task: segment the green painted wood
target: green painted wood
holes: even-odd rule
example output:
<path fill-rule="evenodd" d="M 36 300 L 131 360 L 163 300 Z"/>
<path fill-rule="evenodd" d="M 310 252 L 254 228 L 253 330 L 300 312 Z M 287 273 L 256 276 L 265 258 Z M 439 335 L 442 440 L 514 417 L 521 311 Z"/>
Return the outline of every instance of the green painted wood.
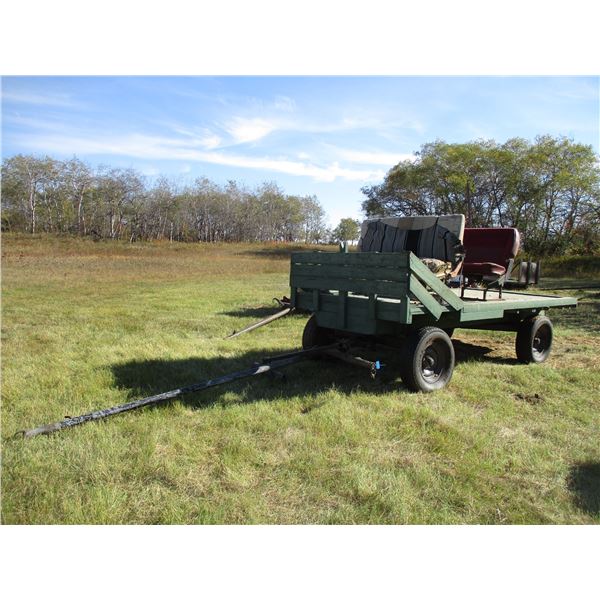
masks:
<path fill-rule="evenodd" d="M 291 260 L 292 264 L 317 264 L 367 266 L 367 267 L 386 266 L 400 268 L 407 268 L 409 265 L 409 252 L 371 253 L 338 253 L 316 252 L 301 252 L 299 253 L 292 253 Z"/>
<path fill-rule="evenodd" d="M 332 290 L 337 290 L 341 292 L 352 292 L 367 295 L 372 293 L 393 298 L 400 298 L 407 294 L 407 284 L 402 282 L 376 281 L 337 277 L 302 276 L 291 273 L 291 287 L 307 289 Z"/>
<path fill-rule="evenodd" d="M 461 300 L 455 291 L 447 287 L 430 272 L 417 258 L 405 253 L 326 254 L 326 253 L 298 253 L 301 262 L 292 263 L 290 280 L 293 306 L 316 313 L 318 325 L 362 334 L 393 333 L 397 324 L 410 325 L 415 317 L 418 324 L 448 323 L 452 326 L 495 323 L 513 323 L 532 314 L 553 307 L 575 306 L 577 302 L 575 298 L 504 292 L 504 301 Z M 409 291 L 421 304 L 409 303 Z M 439 303 L 437 295 L 448 304 Z M 403 260 L 410 268 L 402 265 Z"/>
<path fill-rule="evenodd" d="M 368 298 L 369 310 L 369 317 L 374 320 L 377 318 L 377 295 L 375 294 L 369 294 Z"/>
<path fill-rule="evenodd" d="M 499 315 L 517 310 L 528 309 L 546 310 L 552 307 L 561 307 L 576 306 L 577 302 L 576 298 L 552 297 L 548 297 L 533 295 L 526 299 L 522 299 L 514 300 L 506 298 L 506 293 L 502 293 L 505 299 L 501 301 L 491 301 L 475 300 L 465 302 L 464 318 L 460 320 L 470 320 L 478 319 L 495 318 Z"/>
<path fill-rule="evenodd" d="M 410 258 L 410 267 L 412 272 L 431 289 L 434 291 L 455 310 L 462 310 L 464 306 L 464 302 L 447 286 L 434 275 L 415 255 L 411 253 Z"/>
<path fill-rule="evenodd" d="M 361 318 L 374 322 L 387 321 L 405 324 L 411 323 L 412 319 L 408 304 L 408 299 L 406 295 L 402 301 L 391 302 L 387 299 L 377 298 L 376 319 L 372 317 L 368 307 L 369 301 L 367 297 L 348 295 L 347 304 L 347 311 L 348 319 L 358 314 L 362 315 Z M 337 315 L 339 305 L 338 294 L 325 294 L 321 293 L 319 297 L 319 306 L 318 311 L 315 307 L 313 301 L 314 296 L 312 291 L 306 292 L 300 289 L 297 294 L 297 300 L 295 306 L 299 309 L 311 312 L 328 312 Z"/>
<path fill-rule="evenodd" d="M 317 322 L 320 327 L 323 327 L 355 333 L 367 335 L 375 335 L 380 329 L 380 325 L 378 322 L 362 318 L 358 314 L 349 319 L 345 328 L 341 328 L 338 326 L 337 315 L 326 312 L 319 312 L 317 315 Z"/>
<path fill-rule="evenodd" d="M 340 329 L 346 329 L 347 319 L 348 297 L 348 292 L 340 292 L 338 299 L 338 323 L 337 327 Z"/>
<path fill-rule="evenodd" d="M 418 280 L 414 275 L 411 275 L 410 280 L 410 291 L 421 303 L 426 310 L 433 316 L 435 320 L 439 319 L 443 311 L 443 309 L 435 299 Z"/>
<path fill-rule="evenodd" d="M 503 300 L 502 302 L 477 300 L 473 301 L 465 301 L 464 311 L 456 312 L 442 306 L 442 313 L 453 313 L 458 316 L 459 322 L 464 323 L 469 322 L 505 319 L 511 320 L 518 311 L 529 311 L 533 310 L 539 312 L 553 307 L 558 308 L 562 308 L 572 306 L 576 306 L 576 299 L 572 298 L 552 297 L 544 297 L 532 295 L 528 300 Z M 428 312 L 417 306 L 412 306 L 411 311 L 414 317 L 416 315 L 428 314 Z M 506 291 L 502 294 L 506 297 Z"/>
<path fill-rule="evenodd" d="M 317 275 L 321 277 L 347 277 L 355 279 L 379 280 L 386 281 L 406 282 L 410 273 L 407 268 L 403 268 L 377 265 L 371 267 L 358 265 L 344 265 L 296 264 L 292 263 L 291 268 L 291 273 L 298 276 L 310 276 Z"/>
<path fill-rule="evenodd" d="M 412 324 L 412 317 L 410 301 L 408 296 L 404 296 L 401 300 L 400 314 L 399 322 L 405 324 Z"/>
<path fill-rule="evenodd" d="M 297 289 L 293 286 L 291 286 L 290 301 L 291 306 L 297 307 Z"/>

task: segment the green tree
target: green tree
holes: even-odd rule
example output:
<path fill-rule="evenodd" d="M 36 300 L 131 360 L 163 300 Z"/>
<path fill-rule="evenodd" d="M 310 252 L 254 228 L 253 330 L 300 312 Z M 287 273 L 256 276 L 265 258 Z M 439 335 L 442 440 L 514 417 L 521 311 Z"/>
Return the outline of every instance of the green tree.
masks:
<path fill-rule="evenodd" d="M 598 159 L 591 146 L 579 144 L 570 139 L 539 136 L 533 143 L 516 137 L 500 145 L 492 140 L 481 140 L 460 144 L 449 144 L 440 140 L 422 146 L 416 161 L 403 161 L 390 170 L 381 184 L 362 188 L 366 197 L 362 207 L 368 217 L 463 213 L 469 227 L 510 226 L 520 229 L 525 250 L 541 254 L 569 251 L 591 251 L 600 244 L 600 169 Z"/>
<path fill-rule="evenodd" d="M 351 218 L 343 218 L 338 225 L 332 232 L 333 240 L 336 242 L 354 241 L 358 240 L 360 233 L 360 222 Z"/>

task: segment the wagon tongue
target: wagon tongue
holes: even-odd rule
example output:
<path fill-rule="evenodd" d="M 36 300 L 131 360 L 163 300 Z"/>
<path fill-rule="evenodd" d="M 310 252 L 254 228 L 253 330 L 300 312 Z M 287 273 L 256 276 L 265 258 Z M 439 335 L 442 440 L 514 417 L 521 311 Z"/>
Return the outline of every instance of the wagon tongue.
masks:
<path fill-rule="evenodd" d="M 368 368 L 373 377 L 381 367 L 379 361 L 373 362 L 349 354 L 351 346 L 347 340 L 340 340 L 331 344 L 265 358 L 261 363 L 257 363 L 246 369 L 203 381 L 156 395 L 147 397 L 109 408 L 95 411 L 74 417 L 67 417 L 61 421 L 42 426 L 29 430 L 17 432 L 14 437 L 30 438 L 42 434 L 48 434 L 88 422 L 102 419 L 125 412 L 161 403 L 189 393 L 193 393 L 242 379 L 267 373 L 273 373 L 278 369 L 319 355 L 326 354 L 357 366 Z"/>

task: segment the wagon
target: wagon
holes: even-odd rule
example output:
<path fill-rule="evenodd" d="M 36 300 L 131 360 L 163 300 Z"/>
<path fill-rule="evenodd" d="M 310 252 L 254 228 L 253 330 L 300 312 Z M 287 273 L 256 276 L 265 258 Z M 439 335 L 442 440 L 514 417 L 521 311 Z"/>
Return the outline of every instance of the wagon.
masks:
<path fill-rule="evenodd" d="M 290 271 L 291 307 L 312 313 L 304 329 L 302 343 L 304 349 L 326 345 L 341 337 L 353 339 L 368 337 L 398 346 L 401 352 L 401 379 L 411 390 L 428 392 L 443 388 L 450 381 L 455 363 L 454 349 L 450 339 L 455 328 L 495 330 L 516 332 L 516 356 L 522 363 L 541 363 L 550 353 L 553 335 L 552 323 L 545 313 L 550 308 L 576 306 L 576 298 L 468 287 L 450 287 L 438 278 L 412 251 L 392 252 L 301 252 L 292 254 Z"/>

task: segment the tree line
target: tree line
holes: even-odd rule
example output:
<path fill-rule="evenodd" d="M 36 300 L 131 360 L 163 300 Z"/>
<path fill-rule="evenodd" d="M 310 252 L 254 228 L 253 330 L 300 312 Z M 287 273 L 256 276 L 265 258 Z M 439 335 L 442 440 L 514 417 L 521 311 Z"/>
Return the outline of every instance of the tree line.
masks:
<path fill-rule="evenodd" d="M 588 254 L 600 252 L 600 161 L 591 147 L 563 137 L 539 136 L 532 142 L 517 137 L 500 144 L 492 140 L 455 144 L 437 141 L 423 145 L 413 161 L 402 161 L 390 170 L 381 184 L 362 188 L 366 197 L 362 206 L 367 216 L 401 216 L 464 213 L 468 227 L 516 227 L 520 231 L 525 251 L 542 255 L 566 252 Z"/>
<path fill-rule="evenodd" d="M 4 160 L 2 166 L 2 230 L 35 233 L 42 232 L 91 236 L 97 239 L 194 241 L 211 242 L 290 242 L 319 243 L 328 240 L 330 233 L 325 226 L 325 211 L 315 196 L 286 195 L 275 183 L 265 183 L 255 189 L 249 189 L 233 181 L 221 186 L 205 178 L 196 179 L 192 184 L 179 186 L 167 178 L 160 178 L 151 184 L 136 170 L 105 167 L 93 168 L 77 158 L 63 161 L 47 157 L 19 155 Z"/>
<path fill-rule="evenodd" d="M 325 227 L 325 211 L 315 196 L 287 195 L 272 181 L 251 190 L 233 181 L 221 186 L 203 177 L 183 186 L 163 177 L 150 183 L 136 170 L 101 166 L 95 169 L 77 158 L 63 161 L 47 157 L 17 155 L 2 161 L 2 231 L 69 233 L 99 239 L 250 242 L 293 242 L 318 243 L 357 239 L 358 222 L 344 218 L 332 232 Z M 453 145 L 440 140 L 423 145 L 413 161 L 401 161 L 389 171 L 381 184 L 361 188 L 366 197 L 362 205 L 366 217 L 465 213 L 468 227 L 516 227 L 520 231 L 525 251 L 539 255 L 563 253 L 591 254 L 600 252 L 600 160 L 591 147 L 563 137 L 539 136 L 532 142 L 517 137 L 501 144 L 489 139 Z"/>

